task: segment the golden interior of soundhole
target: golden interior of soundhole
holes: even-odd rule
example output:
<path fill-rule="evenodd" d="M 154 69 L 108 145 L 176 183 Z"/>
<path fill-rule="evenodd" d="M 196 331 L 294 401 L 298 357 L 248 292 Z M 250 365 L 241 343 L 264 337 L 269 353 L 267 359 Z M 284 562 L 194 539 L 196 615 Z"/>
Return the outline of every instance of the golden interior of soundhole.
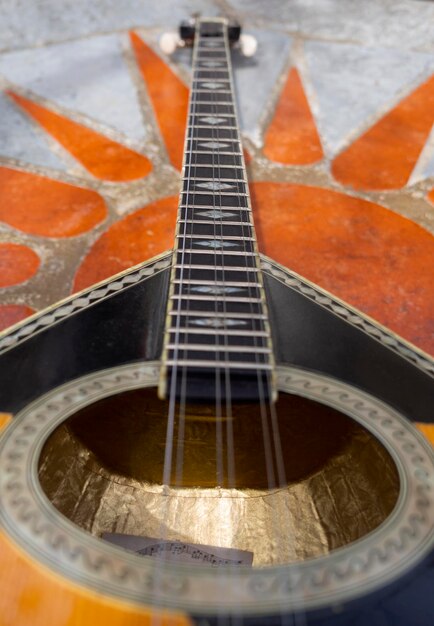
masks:
<path fill-rule="evenodd" d="M 231 416 L 218 417 L 213 406 L 189 405 L 183 418 L 177 413 L 174 420 L 170 486 L 162 486 L 167 437 L 168 403 L 158 399 L 154 388 L 126 392 L 96 402 L 71 417 L 50 436 L 41 453 L 39 473 L 42 488 L 55 507 L 77 525 L 98 536 L 106 531 L 253 551 L 255 565 L 285 563 L 322 555 L 364 536 L 384 521 L 395 505 L 399 488 L 398 474 L 390 455 L 373 436 L 356 422 L 336 410 L 301 397 L 281 393 L 276 406 L 277 420 L 263 414 L 257 405 L 235 405 Z M 279 458 L 285 469 L 285 482 L 277 481 Z"/>

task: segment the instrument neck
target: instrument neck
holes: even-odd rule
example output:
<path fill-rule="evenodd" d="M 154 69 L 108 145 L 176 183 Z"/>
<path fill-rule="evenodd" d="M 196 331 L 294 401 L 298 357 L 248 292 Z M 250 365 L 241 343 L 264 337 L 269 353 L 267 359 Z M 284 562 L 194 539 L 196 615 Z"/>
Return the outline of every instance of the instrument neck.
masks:
<path fill-rule="evenodd" d="M 167 316 L 160 395 L 166 397 L 172 394 L 192 400 L 230 397 L 236 400 L 265 400 L 274 396 L 273 358 L 266 305 L 242 147 L 237 118 L 226 24 L 223 20 L 210 21 L 199 22 L 193 53 L 193 74 L 187 128 L 182 183 Z"/>

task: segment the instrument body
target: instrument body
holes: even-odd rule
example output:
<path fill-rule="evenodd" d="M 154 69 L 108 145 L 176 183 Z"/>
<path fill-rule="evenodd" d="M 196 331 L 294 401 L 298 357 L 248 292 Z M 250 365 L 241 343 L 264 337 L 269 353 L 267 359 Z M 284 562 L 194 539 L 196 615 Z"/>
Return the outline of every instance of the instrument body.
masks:
<path fill-rule="evenodd" d="M 0 410 L 16 415 L 0 439 L 0 550 L 5 565 L 0 580 L 7 589 L 0 626 L 36 624 L 87 624 L 108 614 L 111 623 L 166 624 L 275 623 L 369 624 L 379 612 L 387 624 L 391 612 L 408 624 L 418 603 L 421 625 L 434 621 L 434 607 L 426 604 L 423 588 L 432 576 L 434 459 L 432 449 L 409 421 L 430 422 L 434 403 L 434 360 L 347 305 L 258 253 L 235 106 L 225 20 L 199 20 L 199 43 L 195 44 L 192 87 L 175 250 L 76 295 L 0 335 Z M 226 569 L 198 568 L 139 556 L 108 543 L 101 534 L 126 530 L 162 543 L 182 540 L 185 545 L 217 550 L 231 548 L 250 553 L 260 567 L 239 567 L 242 561 L 224 561 Z M 238 483 L 230 478 L 229 446 L 237 442 L 232 459 L 247 469 Z M 212 396 L 214 410 L 189 408 L 188 402 Z M 255 401 L 255 405 L 232 409 L 232 400 Z M 398 608 L 402 594 L 410 594 L 404 611 Z M 177 470 L 172 479 L 172 460 L 176 448 Z M 159 379 L 160 400 L 151 397 Z M 35 589 L 38 606 L 30 603 Z"/>
<path fill-rule="evenodd" d="M 167 294 L 171 255 L 167 254 L 79 294 L 15 327 L 1 337 L 3 350 L 0 360 L 2 409 L 15 413 L 42 395 L 79 377 L 96 375 L 111 368 L 119 369 L 148 361 L 155 371 L 152 385 L 157 383 L 158 369 L 155 360 L 160 353 L 164 321 L 163 306 Z M 329 381 L 340 380 L 363 389 L 417 421 L 430 420 L 427 407 L 432 406 L 432 360 L 372 321 L 311 284 L 267 259 L 261 258 L 273 337 L 277 350 L 278 364 L 294 364 L 299 372 L 314 370 L 313 376 L 325 375 Z M 84 623 L 95 609 L 94 592 L 101 594 L 101 612 L 112 606 L 111 616 L 115 624 L 120 615 L 135 615 L 138 623 L 146 623 L 167 608 L 169 623 L 200 623 L 203 616 L 212 624 L 218 617 L 202 612 L 186 610 L 177 613 L 156 595 L 156 606 L 148 608 L 132 604 L 120 606 L 118 593 L 106 595 L 108 590 L 89 588 L 89 576 L 83 570 L 81 581 L 84 587 L 77 586 L 81 575 L 71 577 L 66 550 L 62 549 L 57 563 L 41 560 L 31 549 L 16 571 L 22 576 L 24 567 L 29 587 L 20 588 L 14 609 L 18 615 L 35 579 L 48 581 L 39 592 L 45 599 L 34 613 L 34 623 L 46 619 L 47 603 L 53 584 L 61 589 L 72 605 L 81 606 L 82 616 L 70 623 L 64 613 L 64 604 L 56 609 L 53 601 L 50 611 L 56 613 L 55 624 Z M 336 603 L 330 607 L 326 601 L 319 607 L 311 609 L 304 618 L 313 623 L 351 623 L 356 618 L 370 620 L 372 613 L 395 603 L 405 594 L 423 604 L 422 590 L 433 575 L 431 549 L 426 548 L 424 558 L 386 586 L 379 584 L 366 595 L 339 601 L 340 622 L 335 622 Z M 2 551 L 8 555 L 20 549 L 3 516 Z M 405 382 L 417 390 L 417 400 L 408 411 L 408 396 L 400 391 Z M 64 519 L 46 499 L 50 519 L 63 528 Z M 243 618 L 246 623 L 260 623 L 261 617 L 246 609 Z M 263 618 L 265 623 L 280 623 L 281 615 L 271 612 Z M 14 434 L 14 420 L 6 429 L 2 441 Z M 11 570 L 3 570 L 4 584 L 11 580 Z M 430 526 L 430 502 L 425 507 L 428 516 L 425 522 Z M 54 583 L 49 568 L 55 568 L 58 578 Z M 26 624 L 25 618 L 21 617 L 15 624 Z M 2 449 L 0 460 L 5 462 L 5 453 Z M 153 584 L 169 585 L 168 580 Z M 288 326 L 288 311 L 293 322 Z M 8 481 L 7 472 L 1 474 Z"/>

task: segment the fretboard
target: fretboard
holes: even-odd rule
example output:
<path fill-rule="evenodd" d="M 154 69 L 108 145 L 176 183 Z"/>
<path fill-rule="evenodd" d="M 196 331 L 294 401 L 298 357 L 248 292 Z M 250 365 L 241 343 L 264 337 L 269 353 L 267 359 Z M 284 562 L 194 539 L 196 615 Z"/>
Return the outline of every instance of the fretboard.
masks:
<path fill-rule="evenodd" d="M 193 73 L 185 147 L 183 174 L 165 331 L 160 396 L 212 401 L 214 397 L 243 401 L 262 401 L 274 397 L 273 354 L 244 160 L 236 113 L 229 48 L 225 22 L 219 21 L 200 21 L 193 51 Z"/>

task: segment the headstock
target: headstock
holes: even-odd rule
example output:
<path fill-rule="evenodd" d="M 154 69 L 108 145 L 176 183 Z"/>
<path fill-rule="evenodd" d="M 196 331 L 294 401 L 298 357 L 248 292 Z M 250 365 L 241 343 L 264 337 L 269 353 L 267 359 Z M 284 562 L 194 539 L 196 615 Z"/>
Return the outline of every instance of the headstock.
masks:
<path fill-rule="evenodd" d="M 178 32 L 166 32 L 160 37 L 159 44 L 162 51 L 169 55 L 174 53 L 177 48 L 182 47 L 189 47 L 193 46 L 198 24 L 198 18 L 193 18 L 181 22 Z M 239 48 L 243 56 L 250 57 L 255 54 L 257 47 L 257 39 L 251 35 L 245 34 L 241 34 L 241 27 L 239 23 L 233 20 L 227 20 L 227 28 L 229 45 Z M 202 36 L 213 36 L 213 31 L 214 25 L 212 20 L 206 23 L 206 28 L 205 33 L 202 29 Z M 220 21 L 215 21 L 216 26 L 222 23 Z"/>

